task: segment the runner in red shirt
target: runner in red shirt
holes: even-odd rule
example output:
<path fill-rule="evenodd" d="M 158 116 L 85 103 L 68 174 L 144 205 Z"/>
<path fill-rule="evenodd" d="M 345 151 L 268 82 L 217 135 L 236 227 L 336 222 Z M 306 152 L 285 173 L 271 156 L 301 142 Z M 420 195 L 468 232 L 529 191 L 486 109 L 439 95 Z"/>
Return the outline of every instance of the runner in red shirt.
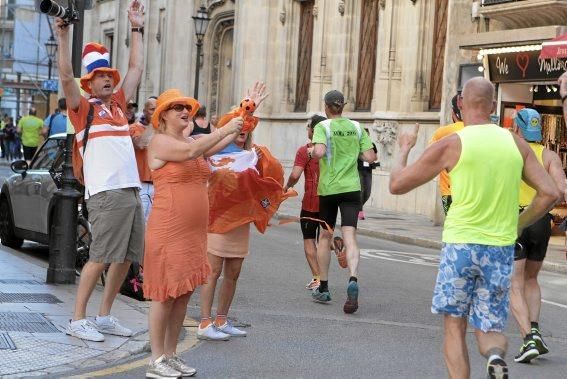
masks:
<path fill-rule="evenodd" d="M 300 178 L 302 173 L 304 173 L 305 183 L 305 189 L 300 216 L 301 218 L 300 223 L 304 241 L 304 250 L 307 261 L 312 273 L 312 279 L 305 287 L 311 290 L 319 286 L 319 268 L 317 258 L 316 240 L 319 227 L 319 222 L 306 219 L 305 218 L 319 219 L 319 198 L 317 194 L 317 190 L 319 178 L 319 161 L 310 157 L 308 153 L 308 148 L 312 146 L 311 141 L 309 143 L 300 147 L 297 151 L 292 171 L 285 186 L 284 191 L 285 192 L 296 184 Z M 307 130 L 309 141 L 312 139 L 314 126 L 327 118 L 318 115 L 314 115 L 307 125 Z"/>

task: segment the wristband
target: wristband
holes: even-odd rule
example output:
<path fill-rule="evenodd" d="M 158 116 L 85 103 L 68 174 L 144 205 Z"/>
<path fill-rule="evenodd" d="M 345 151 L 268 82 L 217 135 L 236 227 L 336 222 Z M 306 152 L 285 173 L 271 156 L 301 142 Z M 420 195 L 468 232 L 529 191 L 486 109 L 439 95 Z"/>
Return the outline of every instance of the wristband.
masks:
<path fill-rule="evenodd" d="M 132 34 L 134 32 L 138 32 L 142 34 L 143 37 L 144 31 L 144 27 L 132 27 L 131 30 Z"/>

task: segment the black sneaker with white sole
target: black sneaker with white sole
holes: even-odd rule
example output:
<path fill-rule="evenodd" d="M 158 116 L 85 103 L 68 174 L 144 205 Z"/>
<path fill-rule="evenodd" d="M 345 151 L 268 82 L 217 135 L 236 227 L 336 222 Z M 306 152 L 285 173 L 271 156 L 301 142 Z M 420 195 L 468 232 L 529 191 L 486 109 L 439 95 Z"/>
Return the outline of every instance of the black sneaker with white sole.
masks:
<path fill-rule="evenodd" d="M 488 362 L 487 367 L 487 379 L 508 379 L 508 367 L 506 363 L 502 358 L 496 358 Z"/>
<path fill-rule="evenodd" d="M 540 354 L 537 348 L 536 344 L 534 340 L 530 339 L 523 344 L 518 355 L 514 359 L 515 362 L 520 363 L 528 363 L 532 360 L 538 357 Z"/>
<path fill-rule="evenodd" d="M 533 340 L 535 343 L 539 353 L 541 355 L 549 353 L 549 349 L 547 345 L 545 343 L 540 332 L 538 328 L 532 328 L 531 331 L 532 336 Z"/>

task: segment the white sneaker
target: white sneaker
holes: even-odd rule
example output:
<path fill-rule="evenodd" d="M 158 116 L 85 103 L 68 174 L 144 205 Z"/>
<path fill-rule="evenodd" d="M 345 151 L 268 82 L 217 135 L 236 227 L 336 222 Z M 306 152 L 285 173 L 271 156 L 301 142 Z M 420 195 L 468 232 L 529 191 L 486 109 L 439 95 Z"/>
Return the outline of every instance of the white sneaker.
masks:
<path fill-rule="evenodd" d="M 95 323 L 97 327 L 99 332 L 106 334 L 116 335 L 118 336 L 129 337 L 133 335 L 133 331 L 121 325 L 115 317 L 110 315 L 108 316 L 95 316 Z"/>
<path fill-rule="evenodd" d="M 220 331 L 231 336 L 232 337 L 246 337 L 247 333 L 247 332 L 234 327 L 230 321 L 227 321 L 224 325 L 217 327 Z"/>
<path fill-rule="evenodd" d="M 210 325 L 204 328 L 199 327 L 197 331 L 197 338 L 200 340 L 221 341 L 225 341 L 230 339 L 230 335 L 220 331 L 216 327 L 212 322 Z"/>
<path fill-rule="evenodd" d="M 184 377 L 191 377 L 195 375 L 196 373 L 196 369 L 189 366 L 179 357 L 175 355 L 167 359 L 167 364 L 174 369 L 180 372 L 183 378 Z"/>
<path fill-rule="evenodd" d="M 67 326 L 66 330 L 66 334 L 85 340 L 97 342 L 103 342 L 105 338 L 97 329 L 96 325 L 92 321 L 85 319 L 79 320 L 70 320 Z"/>
<path fill-rule="evenodd" d="M 178 371 L 172 367 L 168 365 L 167 357 L 163 355 L 154 361 L 150 361 L 147 367 L 146 372 L 146 378 L 178 378 L 182 376 L 181 372 Z"/>

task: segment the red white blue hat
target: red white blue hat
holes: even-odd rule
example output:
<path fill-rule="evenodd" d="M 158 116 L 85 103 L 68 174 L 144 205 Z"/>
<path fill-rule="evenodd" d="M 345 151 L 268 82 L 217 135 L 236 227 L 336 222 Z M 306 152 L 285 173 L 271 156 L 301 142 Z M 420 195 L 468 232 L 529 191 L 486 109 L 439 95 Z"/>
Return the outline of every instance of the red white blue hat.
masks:
<path fill-rule="evenodd" d="M 120 75 L 118 70 L 110 67 L 110 55 L 107 49 L 101 44 L 90 42 L 85 45 L 82 54 L 82 62 L 87 71 L 87 74 L 81 77 L 80 81 L 82 89 L 87 93 L 91 93 L 88 83 L 92 80 L 95 72 L 99 71 L 104 71 L 112 73 L 113 77 L 114 87 L 116 87 L 120 81 Z"/>

